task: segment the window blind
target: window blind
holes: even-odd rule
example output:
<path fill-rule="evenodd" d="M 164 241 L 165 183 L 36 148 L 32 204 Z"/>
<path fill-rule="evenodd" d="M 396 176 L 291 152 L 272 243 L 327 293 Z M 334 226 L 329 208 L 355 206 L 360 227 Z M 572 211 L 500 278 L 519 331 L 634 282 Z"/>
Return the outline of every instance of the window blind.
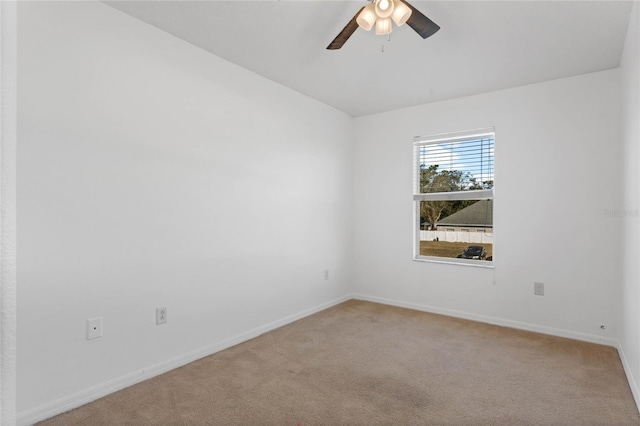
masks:
<path fill-rule="evenodd" d="M 484 199 L 493 198 L 494 176 L 494 132 L 485 130 L 446 135 L 439 135 L 423 138 L 417 138 L 414 142 L 414 156 L 416 160 L 414 178 L 414 200 Z"/>

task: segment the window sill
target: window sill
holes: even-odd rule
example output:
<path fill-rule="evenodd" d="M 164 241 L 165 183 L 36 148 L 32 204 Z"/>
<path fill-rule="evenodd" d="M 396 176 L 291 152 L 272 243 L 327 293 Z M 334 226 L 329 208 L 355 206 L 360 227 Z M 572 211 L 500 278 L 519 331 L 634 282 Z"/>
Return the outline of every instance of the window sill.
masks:
<path fill-rule="evenodd" d="M 467 260 L 457 259 L 445 260 L 444 258 L 421 256 L 412 258 L 413 262 L 414 261 L 420 262 L 433 263 L 464 266 L 488 269 L 495 269 L 494 261 L 481 261 Z"/>

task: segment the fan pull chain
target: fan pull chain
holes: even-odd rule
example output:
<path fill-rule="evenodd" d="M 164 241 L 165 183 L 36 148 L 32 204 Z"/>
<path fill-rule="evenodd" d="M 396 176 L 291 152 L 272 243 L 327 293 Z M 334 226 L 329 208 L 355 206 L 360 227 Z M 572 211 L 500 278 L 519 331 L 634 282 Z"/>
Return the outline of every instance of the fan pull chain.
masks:
<path fill-rule="evenodd" d="M 381 47 L 381 53 L 384 53 L 385 49 L 384 51 L 384 44 L 382 44 Z M 390 42 L 391 34 L 388 34 L 388 38 L 387 41 Z"/>

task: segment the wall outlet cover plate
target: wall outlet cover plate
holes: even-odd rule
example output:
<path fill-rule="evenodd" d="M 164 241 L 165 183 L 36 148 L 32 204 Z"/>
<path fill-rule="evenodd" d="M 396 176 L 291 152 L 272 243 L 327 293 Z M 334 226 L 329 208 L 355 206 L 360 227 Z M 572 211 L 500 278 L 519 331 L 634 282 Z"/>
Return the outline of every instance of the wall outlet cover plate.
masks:
<path fill-rule="evenodd" d="M 102 337 L 103 327 L 102 317 L 98 317 L 100 318 L 87 319 L 87 340 L 90 340 Z"/>
<path fill-rule="evenodd" d="M 159 307 L 157 308 L 156 309 L 156 323 L 157 325 L 166 323 L 167 321 L 167 307 Z"/>

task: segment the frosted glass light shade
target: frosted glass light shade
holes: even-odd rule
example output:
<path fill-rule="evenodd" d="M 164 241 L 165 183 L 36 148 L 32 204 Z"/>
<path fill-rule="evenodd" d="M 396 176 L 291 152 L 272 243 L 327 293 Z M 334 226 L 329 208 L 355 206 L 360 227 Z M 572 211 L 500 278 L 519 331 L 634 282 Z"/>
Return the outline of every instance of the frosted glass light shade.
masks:
<path fill-rule="evenodd" d="M 388 18 L 378 18 L 376 21 L 376 34 L 379 35 L 383 35 L 388 34 L 392 32 L 392 22 L 391 18 L 386 17 Z"/>
<path fill-rule="evenodd" d="M 361 12 L 356 19 L 357 24 L 362 28 L 367 31 L 371 30 L 376 21 L 375 5 L 373 3 L 369 3 Z"/>
<path fill-rule="evenodd" d="M 394 0 L 395 5 L 394 10 L 392 14 L 392 18 L 395 23 L 399 26 L 403 25 L 408 20 L 411 15 L 412 11 L 406 4 L 399 0 Z"/>
<path fill-rule="evenodd" d="M 378 18 L 387 18 L 391 16 L 394 10 L 394 0 L 376 0 L 375 5 L 375 12 Z"/>

